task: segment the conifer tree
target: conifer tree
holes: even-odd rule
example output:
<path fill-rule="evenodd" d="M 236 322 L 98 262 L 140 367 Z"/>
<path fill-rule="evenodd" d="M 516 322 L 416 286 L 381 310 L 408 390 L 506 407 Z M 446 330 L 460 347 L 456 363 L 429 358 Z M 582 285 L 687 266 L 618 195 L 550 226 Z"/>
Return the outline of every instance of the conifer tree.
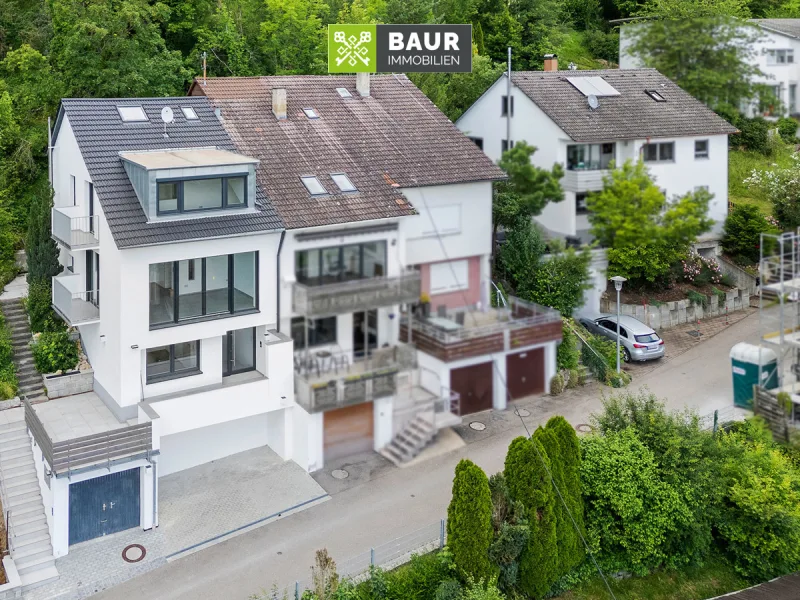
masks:
<path fill-rule="evenodd" d="M 50 278 L 58 274 L 62 268 L 58 260 L 59 254 L 58 246 L 51 236 L 51 222 L 52 192 L 46 196 L 39 195 L 34 198 L 31 205 L 25 247 L 26 245 L 27 265 L 28 269 L 27 280 L 29 284 L 38 281 L 50 282 Z"/>

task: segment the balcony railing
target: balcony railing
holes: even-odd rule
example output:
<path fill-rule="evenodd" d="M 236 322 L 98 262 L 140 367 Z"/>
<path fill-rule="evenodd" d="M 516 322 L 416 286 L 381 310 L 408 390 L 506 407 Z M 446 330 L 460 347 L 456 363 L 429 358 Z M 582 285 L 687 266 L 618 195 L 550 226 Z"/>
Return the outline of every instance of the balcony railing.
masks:
<path fill-rule="evenodd" d="M 421 294 L 421 280 L 419 272 L 415 271 L 396 277 L 381 277 L 312 286 L 295 283 L 293 289 L 293 308 L 296 313 L 308 316 L 327 316 L 358 311 L 368 310 L 374 308 L 418 301 Z"/>
<path fill-rule="evenodd" d="M 52 237 L 69 249 L 85 249 L 99 246 L 98 232 L 99 226 L 98 216 L 71 216 L 68 212 L 72 207 L 65 208 L 52 208 Z"/>
<path fill-rule="evenodd" d="M 566 170 L 562 182 L 562 186 L 565 191 L 578 192 L 583 192 L 598 191 L 603 189 L 603 178 L 610 172 L 607 170 L 587 170 Z"/>
<path fill-rule="evenodd" d="M 406 344 L 399 344 L 393 347 L 377 349 L 366 359 L 350 361 L 350 353 L 341 352 L 335 353 L 323 352 L 306 356 L 305 352 L 297 352 L 295 362 L 295 392 L 298 403 L 310 412 L 318 412 L 371 401 L 381 398 L 394 395 L 397 389 L 397 377 L 399 373 L 416 367 L 416 349 Z"/>
<path fill-rule="evenodd" d="M 53 307 L 70 326 L 98 321 L 100 317 L 99 300 L 99 290 L 85 291 L 77 291 L 83 278 L 79 275 L 52 277 L 52 297 Z"/>

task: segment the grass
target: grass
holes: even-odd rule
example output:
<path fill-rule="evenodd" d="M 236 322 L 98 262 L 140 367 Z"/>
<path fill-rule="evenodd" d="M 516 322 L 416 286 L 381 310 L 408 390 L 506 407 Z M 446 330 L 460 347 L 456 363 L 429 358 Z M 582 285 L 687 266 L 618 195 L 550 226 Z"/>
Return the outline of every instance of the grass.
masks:
<path fill-rule="evenodd" d="M 778 167 L 788 167 L 792 161 L 793 146 L 777 142 L 776 149 L 770 157 L 756 152 L 730 149 L 729 154 L 729 201 L 733 203 L 756 204 L 765 215 L 772 215 L 772 207 L 770 202 L 761 190 L 748 188 L 743 182 L 756 169 L 760 170 Z"/>
<path fill-rule="evenodd" d="M 687 567 L 677 571 L 671 570 L 654 573 L 645 577 L 634 577 L 620 580 L 608 579 L 617 600 L 703 600 L 747 587 L 751 584 L 740 577 L 731 566 L 719 559 L 709 560 L 704 567 Z M 605 600 L 610 597 L 602 579 L 598 576 L 583 583 L 577 588 L 557 597 L 562 600 Z"/>

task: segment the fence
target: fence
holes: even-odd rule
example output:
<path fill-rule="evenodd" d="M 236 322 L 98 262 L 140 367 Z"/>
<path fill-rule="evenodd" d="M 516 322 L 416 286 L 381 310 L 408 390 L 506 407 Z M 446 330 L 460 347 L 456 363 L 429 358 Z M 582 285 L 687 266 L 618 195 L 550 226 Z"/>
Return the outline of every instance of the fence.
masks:
<path fill-rule="evenodd" d="M 341 562 L 337 562 L 336 571 L 341 579 L 348 579 L 355 582 L 365 581 L 372 566 L 386 570 L 391 570 L 410 561 L 412 555 L 421 555 L 443 548 L 446 542 L 446 519 L 424 527 L 386 543 L 372 548 Z M 268 591 L 252 596 L 252 600 L 300 600 L 304 591 L 313 589 L 313 583 L 310 576 L 308 579 L 300 580 L 281 588 L 275 586 Z"/>
<path fill-rule="evenodd" d="M 733 406 L 728 406 L 700 416 L 699 418 L 700 424 L 702 429 L 716 431 L 720 428 L 727 429 L 733 422 L 737 420 Z"/>

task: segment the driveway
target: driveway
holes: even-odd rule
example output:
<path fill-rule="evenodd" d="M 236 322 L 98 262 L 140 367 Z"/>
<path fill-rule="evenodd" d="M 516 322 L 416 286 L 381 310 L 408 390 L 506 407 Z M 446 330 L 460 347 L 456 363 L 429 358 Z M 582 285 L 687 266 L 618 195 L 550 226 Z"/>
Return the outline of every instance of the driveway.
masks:
<path fill-rule="evenodd" d="M 466 424 L 459 429 L 468 443 L 465 447 L 405 469 L 387 468 L 378 459 L 334 489 L 326 485 L 326 475 L 315 476 L 333 495 L 329 501 L 176 561 L 100 594 L 101 599 L 127 600 L 133 598 L 166 600 L 188 598 L 195 600 L 226 598 L 245 600 L 250 595 L 275 584 L 283 586 L 297 579 L 307 579 L 316 549 L 325 548 L 340 562 L 402 535 L 437 522 L 445 516 L 450 494 L 454 467 L 461 458 L 468 457 L 490 474 L 502 469 L 507 446 L 514 437 L 526 434 L 522 422 L 531 430 L 554 414 L 562 414 L 574 424 L 586 423 L 591 413 L 599 409 L 603 395 L 613 392 L 594 384 L 559 396 L 530 399 L 515 403 L 522 417 L 516 415 L 514 410 L 482 413 L 471 418 L 486 425 L 484 431 L 476 431 Z M 728 352 L 737 341 L 758 341 L 758 314 L 750 313 L 737 323 L 721 326 L 709 322 L 702 342 L 688 346 L 683 353 L 665 357 L 646 372 L 634 373 L 633 390 L 645 386 L 666 399 L 671 408 L 693 407 L 703 414 L 732 403 L 732 386 Z"/>

